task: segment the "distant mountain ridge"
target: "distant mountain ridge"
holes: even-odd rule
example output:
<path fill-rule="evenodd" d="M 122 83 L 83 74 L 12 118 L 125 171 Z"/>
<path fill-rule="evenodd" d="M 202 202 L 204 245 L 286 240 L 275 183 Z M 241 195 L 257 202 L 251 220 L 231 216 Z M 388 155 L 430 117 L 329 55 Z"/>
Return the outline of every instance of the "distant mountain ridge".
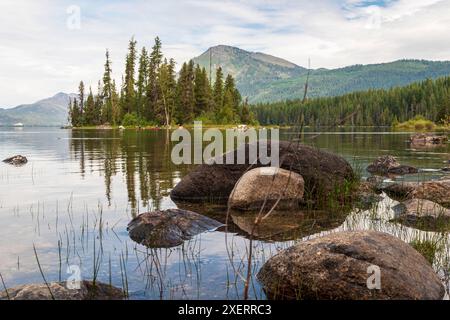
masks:
<path fill-rule="evenodd" d="M 77 94 L 68 94 L 60 92 L 49 98 L 43 99 L 31 104 L 20 105 L 16 107 L 8 109 L 0 109 L 0 126 L 8 126 L 17 123 L 22 123 L 26 126 L 59 126 L 67 123 L 69 99 L 74 98 Z"/>
<path fill-rule="evenodd" d="M 220 45 L 211 48 L 192 60 L 205 68 L 209 73 L 210 55 L 212 64 L 211 74 L 214 80 L 215 74 L 215 67 L 221 66 L 226 74 L 231 74 L 235 77 L 237 86 L 243 96 L 249 98 L 250 103 L 271 102 L 302 97 L 308 70 L 284 59 L 258 52 L 250 52 L 235 47 Z M 356 91 L 362 91 L 370 89 L 386 89 L 397 86 L 403 86 L 429 78 L 433 79 L 450 75 L 450 61 L 404 60 L 400 60 L 392 62 L 379 64 L 361 65 L 356 65 L 335 69 L 315 69 L 310 71 L 308 97 L 337 96 Z M 68 94 L 60 92 L 52 97 L 41 100 L 31 104 L 25 104 L 9 109 L 0 109 L 0 126 L 11 125 L 19 122 L 27 126 L 59 126 L 67 124 L 69 99 L 78 96 L 74 94 Z"/>
<path fill-rule="evenodd" d="M 212 76 L 215 77 L 215 67 L 221 66 L 226 74 L 232 74 L 236 79 L 236 84 L 242 95 L 248 97 L 250 102 L 270 102 L 288 99 L 302 98 L 304 86 L 308 73 L 307 69 L 283 59 L 262 53 L 251 52 L 228 46 L 220 45 L 211 48 L 198 57 L 194 58 L 194 63 L 198 63 L 209 71 L 209 61 L 211 55 L 212 67 Z M 308 97 L 337 96 L 352 92 L 373 89 L 385 89 L 397 86 L 402 86 L 429 78 L 433 79 L 450 75 L 450 61 L 404 60 L 399 60 L 394 62 L 365 65 L 356 65 L 335 69 L 317 69 L 311 70 Z"/>

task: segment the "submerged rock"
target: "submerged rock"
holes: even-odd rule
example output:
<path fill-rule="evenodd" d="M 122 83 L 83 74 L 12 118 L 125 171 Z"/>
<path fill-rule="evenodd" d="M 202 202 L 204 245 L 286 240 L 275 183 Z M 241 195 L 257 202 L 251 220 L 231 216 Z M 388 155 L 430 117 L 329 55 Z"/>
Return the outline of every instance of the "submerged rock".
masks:
<path fill-rule="evenodd" d="M 367 171 L 374 174 L 396 174 L 400 175 L 407 174 L 417 173 L 419 169 L 409 166 L 400 164 L 395 157 L 389 155 L 385 155 L 377 158 L 374 162 L 367 167 Z"/>
<path fill-rule="evenodd" d="M 294 209 L 299 207 L 299 202 L 303 199 L 304 189 L 304 181 L 301 175 L 294 172 L 279 168 L 269 167 L 262 167 L 253 169 L 245 173 L 236 184 L 230 196 L 229 202 L 230 208 L 241 210 L 259 210 L 264 204 L 266 212 L 276 204 L 276 209 L 280 210 L 285 209 Z"/>
<path fill-rule="evenodd" d="M 130 222 L 127 229 L 131 239 L 145 246 L 152 248 L 167 248 L 177 246 L 190 239 L 197 234 L 207 231 L 214 230 L 223 225 L 220 222 L 190 211 L 178 209 L 170 209 L 163 211 L 156 211 L 141 214 Z"/>
<path fill-rule="evenodd" d="M 25 165 L 28 161 L 26 157 L 25 156 L 17 155 L 3 160 L 3 162 L 7 163 L 12 165 L 19 166 Z"/>
<path fill-rule="evenodd" d="M 313 147 L 280 140 L 279 145 L 280 167 L 298 173 L 303 177 L 305 184 L 305 199 L 321 203 L 329 199 L 339 191 L 343 192 L 347 184 L 356 178 L 352 168 L 346 160 L 339 156 Z M 175 201 L 181 201 L 226 203 L 235 185 L 241 176 L 251 167 L 257 167 L 268 166 L 262 164 L 260 159 L 255 163 L 249 161 L 249 143 L 241 146 L 239 150 L 245 149 L 245 164 L 226 164 L 227 154 L 221 156 L 225 164 L 204 164 L 199 166 L 181 180 L 171 192 L 171 198 Z M 238 151 L 236 150 L 228 154 L 236 159 Z M 270 155 L 272 145 L 268 143 L 267 149 Z"/>
<path fill-rule="evenodd" d="M 417 133 L 410 138 L 410 141 L 413 146 L 435 146 L 444 144 L 448 139 L 447 136 L 430 134 L 428 133 Z"/>
<path fill-rule="evenodd" d="M 429 263 L 424 257 L 410 246 L 399 239 L 388 234 L 374 231 L 351 231 L 334 233 L 326 236 L 303 242 L 279 253 L 267 261 L 259 272 L 257 277 L 262 284 L 269 298 L 276 299 L 331 299 L 358 300 L 381 299 L 397 299 L 432 300 L 443 299 L 445 292 L 444 286 Z M 368 289 L 369 278 L 378 267 L 380 271 L 380 289 Z"/>
<path fill-rule="evenodd" d="M 410 199 L 393 207 L 395 215 L 395 220 L 409 226 L 428 231 L 447 229 L 450 225 L 450 209 L 447 209 L 436 203 L 428 200 L 420 199 Z"/>
<path fill-rule="evenodd" d="M 249 238 L 250 236 L 254 239 L 271 242 L 272 241 L 283 241 L 296 240 L 314 234 L 336 228 L 343 224 L 349 212 L 335 212 L 331 213 L 326 210 L 300 210 L 278 211 L 275 210 L 265 219 L 255 226 L 255 220 L 257 219 L 259 212 L 251 212 L 231 211 L 231 218 L 233 223 L 239 227 L 245 237 Z"/>
<path fill-rule="evenodd" d="M 92 281 L 80 281 L 80 289 L 68 289 L 65 282 L 55 282 L 49 283 L 50 291 L 46 284 L 35 284 L 23 285 L 8 289 L 6 291 L 0 292 L 0 300 L 52 300 L 53 298 L 56 300 L 120 300 L 125 298 L 124 294 L 121 289 L 99 282 L 95 282 L 95 286 Z"/>

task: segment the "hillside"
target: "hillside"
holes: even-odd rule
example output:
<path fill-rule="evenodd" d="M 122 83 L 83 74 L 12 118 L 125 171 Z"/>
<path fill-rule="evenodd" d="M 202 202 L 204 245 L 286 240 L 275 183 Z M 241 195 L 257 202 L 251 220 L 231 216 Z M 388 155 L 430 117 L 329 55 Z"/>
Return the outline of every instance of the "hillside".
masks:
<path fill-rule="evenodd" d="M 11 125 L 20 122 L 27 126 L 59 126 L 67 123 L 69 98 L 76 96 L 73 94 L 58 93 L 55 96 L 41 100 L 31 104 L 20 105 L 16 107 L 8 109 L 0 109 L 0 125 Z"/>
<path fill-rule="evenodd" d="M 225 74 L 230 73 L 236 78 L 237 86 L 243 96 L 249 97 L 249 102 L 270 102 L 282 100 L 300 98 L 303 94 L 303 90 L 307 75 L 307 70 L 288 61 L 261 53 L 255 53 L 232 47 L 220 45 L 209 49 L 201 55 L 192 60 L 209 70 L 209 59 L 211 51 L 213 70 L 215 66 L 222 66 Z M 309 97 L 316 97 L 337 96 L 356 91 L 372 89 L 386 89 L 396 86 L 402 86 L 429 78 L 433 79 L 450 75 L 450 61 L 440 62 L 421 60 L 400 60 L 394 62 L 366 65 L 357 65 L 336 69 L 321 69 L 311 70 L 309 92 Z"/>

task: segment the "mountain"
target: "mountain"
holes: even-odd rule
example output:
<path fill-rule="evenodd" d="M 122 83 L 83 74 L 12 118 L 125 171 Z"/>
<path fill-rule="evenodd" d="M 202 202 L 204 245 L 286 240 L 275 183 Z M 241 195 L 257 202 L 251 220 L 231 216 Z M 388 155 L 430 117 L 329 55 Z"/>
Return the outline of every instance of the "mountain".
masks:
<path fill-rule="evenodd" d="M 8 109 L 0 109 L 0 125 L 11 125 L 20 122 L 27 126 L 59 126 L 67 123 L 69 99 L 76 97 L 76 94 L 57 93 L 56 95 L 36 102 L 32 104 L 28 104 L 20 105 L 16 107 Z"/>
<path fill-rule="evenodd" d="M 225 74 L 231 74 L 235 77 L 237 86 L 243 96 L 248 97 L 250 102 L 270 102 L 282 100 L 299 98 L 303 96 L 304 87 L 308 72 L 307 69 L 282 59 L 262 53 L 251 52 L 233 47 L 220 45 L 211 48 L 198 57 L 192 60 L 209 70 L 209 61 L 211 56 L 213 68 L 220 65 L 223 69 Z M 402 60 L 392 62 L 367 65 L 357 65 L 335 69 L 317 69 L 311 70 L 309 84 L 308 97 L 331 96 L 336 96 L 351 92 L 372 89 L 385 89 L 397 86 L 402 86 L 429 78 L 433 79 L 450 75 L 450 61 Z"/>

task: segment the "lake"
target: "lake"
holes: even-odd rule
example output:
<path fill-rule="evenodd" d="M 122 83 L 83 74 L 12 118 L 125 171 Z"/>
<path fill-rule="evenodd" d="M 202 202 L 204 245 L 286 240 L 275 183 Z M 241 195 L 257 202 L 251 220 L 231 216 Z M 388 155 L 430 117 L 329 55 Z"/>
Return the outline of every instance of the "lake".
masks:
<path fill-rule="evenodd" d="M 73 274 L 67 270 L 69 266 L 78 266 L 82 280 L 96 279 L 127 290 L 131 299 L 241 299 L 243 291 L 243 278 L 246 274 L 249 224 L 253 221 L 251 215 L 233 216 L 227 228 L 201 234 L 177 247 L 169 249 L 149 249 L 132 241 L 128 236 L 127 223 L 137 215 L 146 211 L 178 207 L 169 197 L 170 191 L 194 166 L 172 164 L 170 157 L 172 145 L 169 132 L 165 130 L 62 130 L 55 128 L 0 128 L 0 160 L 20 153 L 30 160 L 25 166 L 16 167 L 0 162 L 0 272 L 8 287 L 31 283 L 42 283 L 43 279 L 37 263 L 37 258 L 47 281 L 65 281 Z M 447 233 L 424 232 L 391 222 L 394 200 L 385 196 L 376 208 L 367 211 L 355 210 L 344 215 L 331 212 L 316 216 L 277 214 L 255 234 L 252 282 L 250 286 L 250 298 L 263 300 L 266 296 L 254 275 L 264 262 L 279 251 L 305 239 L 340 230 L 370 229 L 388 232 L 407 242 L 417 239 L 426 239 L 439 242 L 439 250 L 436 254 L 434 267 L 448 290 L 450 265 L 449 238 Z M 306 131 L 302 137 L 303 141 L 343 156 L 366 178 L 366 166 L 380 155 L 389 154 L 397 156 L 401 163 L 419 167 L 420 173 L 391 179 L 416 181 L 442 177 L 443 173 L 439 171 L 449 159 L 450 144 L 432 149 L 412 149 L 408 142 L 410 133 L 391 132 L 387 129 L 362 129 L 356 128 L 324 132 Z M 226 209 L 212 206 L 195 206 L 188 208 L 224 222 Z M 280 138 L 288 140 L 296 136 L 294 130 L 284 129 L 280 133 Z"/>

